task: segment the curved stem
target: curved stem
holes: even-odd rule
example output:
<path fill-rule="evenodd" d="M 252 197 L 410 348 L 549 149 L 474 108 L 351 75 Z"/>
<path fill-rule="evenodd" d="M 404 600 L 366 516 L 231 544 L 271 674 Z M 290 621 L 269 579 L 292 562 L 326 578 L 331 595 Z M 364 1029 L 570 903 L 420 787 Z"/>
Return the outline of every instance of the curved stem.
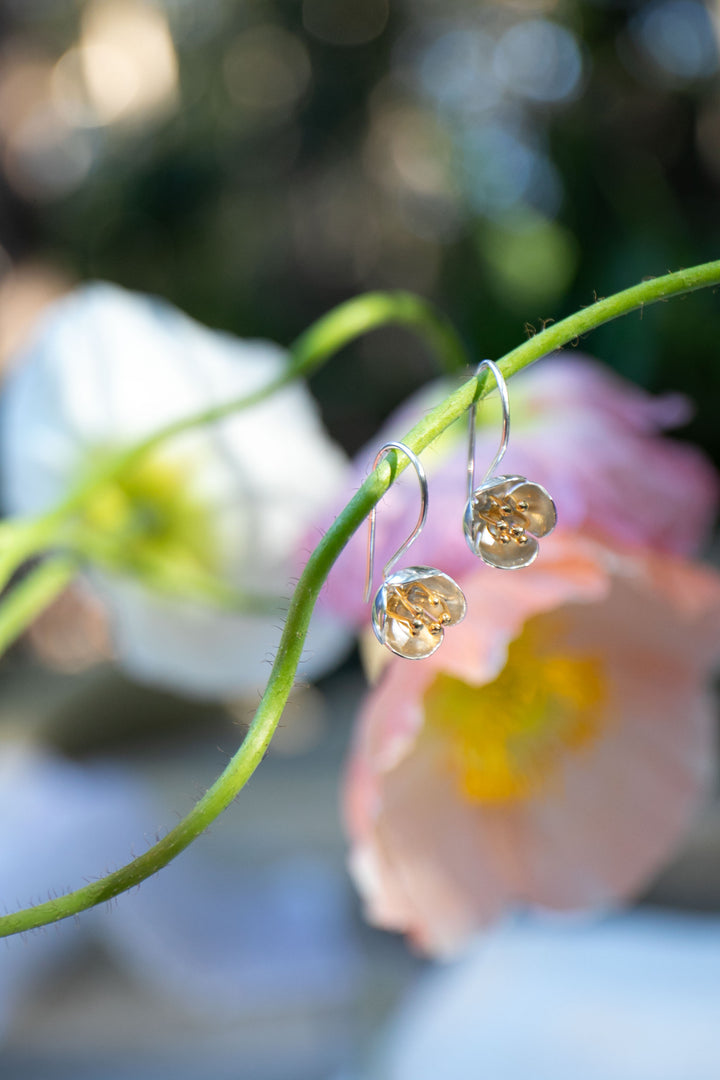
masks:
<path fill-rule="evenodd" d="M 295 677 L 314 602 L 332 566 L 347 541 L 404 467 L 402 461 L 382 461 L 335 521 L 312 554 L 295 590 L 268 685 L 243 743 L 223 773 L 183 820 L 145 853 L 116 872 L 65 895 L 0 918 L 0 937 L 63 919 L 120 894 L 159 870 L 195 839 L 232 802 L 261 761 L 280 718 Z M 497 362 L 506 378 L 546 354 L 605 322 L 656 301 L 708 285 L 720 284 L 720 260 L 640 284 L 599 302 L 554 325 L 507 354 Z M 484 393 L 485 378 L 471 378 L 424 417 L 402 440 L 416 453 L 422 451 Z"/>
<path fill-rule="evenodd" d="M 444 371 L 451 373 L 468 366 L 468 354 L 456 331 L 444 315 L 430 303 L 408 293 L 369 293 L 345 302 L 317 321 L 290 346 L 290 363 L 284 372 L 253 393 L 232 399 L 166 425 L 130 448 L 119 452 L 75 488 L 60 505 L 41 520 L 61 521 L 82 506 L 92 491 L 134 465 L 144 456 L 173 437 L 213 423 L 255 406 L 298 378 L 309 376 L 337 352 L 361 335 L 392 324 L 415 330 L 434 350 Z"/>
<path fill-rule="evenodd" d="M 30 570 L 21 581 L 17 583 L 3 599 L 0 614 L 0 653 L 2 653 L 63 590 L 77 573 L 78 567 L 77 559 L 70 555 L 63 554 L 48 556 Z"/>
<path fill-rule="evenodd" d="M 38 518 L 10 520 L 0 523 L 0 590 L 4 588 L 17 570 L 27 559 L 52 546 L 56 536 L 57 526 L 49 514 Z"/>
<path fill-rule="evenodd" d="M 444 371 L 451 372 L 467 367 L 469 355 L 450 321 L 429 302 L 406 292 L 367 293 L 343 303 L 321 318 L 290 346 L 290 362 L 284 372 L 251 394 L 232 399 L 165 425 L 140 442 L 111 456 L 73 488 L 62 502 L 45 514 L 31 519 L 7 522 L 0 524 L 0 589 L 4 588 L 15 572 L 27 559 L 52 547 L 72 546 L 72 537 L 68 546 L 67 526 L 97 490 L 137 464 L 142 458 L 175 436 L 211 424 L 252 407 L 299 378 L 308 376 L 320 367 L 336 352 L 360 335 L 393 324 L 415 331 L 433 349 Z M 229 597 L 222 586 L 198 579 L 195 584 L 208 601 L 267 615 L 270 597 Z M 0 607 L 0 655 L 14 639 L 9 629 L 14 624 L 7 618 L 8 632 L 4 633 L 5 621 Z M 164 592 L 170 585 L 169 577 L 160 586 Z"/>

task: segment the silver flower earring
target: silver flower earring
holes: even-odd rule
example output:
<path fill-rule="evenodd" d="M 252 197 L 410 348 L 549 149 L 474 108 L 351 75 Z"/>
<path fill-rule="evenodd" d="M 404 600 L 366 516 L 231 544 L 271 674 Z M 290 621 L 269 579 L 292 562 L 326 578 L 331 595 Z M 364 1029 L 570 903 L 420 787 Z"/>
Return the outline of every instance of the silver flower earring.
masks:
<path fill-rule="evenodd" d="M 416 455 L 402 443 L 388 442 L 381 447 L 375 459 L 374 469 L 389 450 L 401 451 L 410 460 L 417 474 L 421 491 L 421 507 L 418 521 L 412 533 L 384 566 L 382 583 L 374 598 L 372 609 L 372 626 L 377 639 L 392 652 L 409 659 L 421 659 L 431 655 L 440 647 L 445 629 L 458 623 L 464 618 L 467 609 L 465 596 L 454 580 L 437 569 L 424 566 L 413 566 L 391 573 L 393 567 L 406 552 L 422 531 L 427 518 L 428 489 L 425 471 Z M 370 600 L 374 558 L 376 510 L 374 506 L 369 519 L 365 600 Z"/>
<path fill-rule="evenodd" d="M 470 422 L 467 476 L 467 501 L 463 521 L 464 533 L 469 549 L 489 565 L 504 569 L 514 569 L 526 566 L 534 561 L 538 552 L 538 539 L 548 535 L 556 525 L 557 517 L 556 507 L 549 493 L 540 485 L 520 476 L 493 476 L 507 449 L 510 425 L 508 392 L 504 377 L 495 363 L 484 359 L 478 366 L 476 375 L 487 368 L 495 379 L 502 404 L 503 420 L 500 446 L 479 487 L 475 488 L 476 401 L 470 407 Z"/>

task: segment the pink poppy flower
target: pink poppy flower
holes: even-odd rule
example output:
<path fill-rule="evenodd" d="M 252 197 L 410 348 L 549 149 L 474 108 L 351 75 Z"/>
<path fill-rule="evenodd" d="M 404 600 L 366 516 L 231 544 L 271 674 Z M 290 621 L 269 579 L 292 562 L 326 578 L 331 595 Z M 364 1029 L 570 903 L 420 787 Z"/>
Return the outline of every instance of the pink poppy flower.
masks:
<path fill-rule="evenodd" d="M 511 439 L 500 473 L 527 477 L 549 490 L 558 509 L 558 530 L 541 544 L 541 561 L 562 531 L 580 531 L 624 546 L 649 547 L 680 555 L 693 555 L 706 540 L 717 510 L 718 478 L 711 464 L 699 449 L 663 436 L 659 432 L 686 423 L 691 411 L 688 401 L 676 393 L 655 398 L 590 358 L 580 355 L 553 354 L 510 381 Z M 438 567 L 458 581 L 477 570 L 478 560 L 468 549 L 461 530 L 466 497 L 467 416 L 421 455 L 429 478 L 429 514 L 426 528 L 412 550 L 412 563 Z M 360 529 L 337 561 L 320 604 L 348 621 L 360 625 L 368 617 L 363 597 L 366 534 Z M 399 479 L 382 502 L 377 519 L 377 555 L 379 565 L 409 536 L 417 517 L 418 497 L 416 479 L 410 472 Z M 452 387 L 446 380 L 424 388 L 400 408 L 368 447 L 358 454 L 343 490 L 347 493 L 364 481 L 378 446 L 400 437 Z M 476 461 L 480 477 L 493 458 L 500 437 L 500 403 L 494 394 L 479 406 Z"/>
<path fill-rule="evenodd" d="M 423 950 L 451 954 L 476 930 L 516 903 L 555 910 L 592 909 L 617 902 L 640 888 L 666 859 L 688 824 L 711 773 L 714 710 L 708 695 L 708 675 L 720 652 L 720 574 L 656 551 L 607 548 L 585 538 L 561 535 L 534 565 L 514 575 L 482 567 L 463 582 L 468 601 L 468 617 L 450 633 L 437 653 L 419 665 L 391 659 L 377 688 L 365 699 L 346 783 L 347 820 L 352 844 L 351 867 L 373 923 L 408 933 Z"/>

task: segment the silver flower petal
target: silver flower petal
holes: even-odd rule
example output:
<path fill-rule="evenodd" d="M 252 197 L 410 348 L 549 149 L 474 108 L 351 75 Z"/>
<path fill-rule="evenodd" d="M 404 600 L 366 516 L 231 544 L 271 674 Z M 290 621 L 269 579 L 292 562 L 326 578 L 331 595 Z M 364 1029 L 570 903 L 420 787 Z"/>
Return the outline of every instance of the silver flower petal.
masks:
<path fill-rule="evenodd" d="M 520 479 L 520 483 L 512 483 L 507 489 L 505 493 L 510 496 L 516 505 L 525 503 L 528 507 L 521 514 L 526 531 L 536 537 L 541 538 L 549 534 L 554 528 L 557 523 L 557 511 L 553 500 L 545 488 L 539 484 L 523 478 L 509 478 L 513 482 Z"/>
<path fill-rule="evenodd" d="M 539 549 L 538 540 L 529 535 L 524 545 L 520 546 L 513 543 L 504 544 L 498 541 L 488 529 L 484 529 L 478 542 L 477 553 L 487 564 L 500 569 L 518 569 L 529 565 L 536 559 Z"/>
<path fill-rule="evenodd" d="M 475 491 L 467 504 L 464 517 L 464 530 L 467 543 L 472 551 L 490 565 L 505 569 L 514 569 L 526 566 L 533 562 L 538 553 L 538 538 L 549 534 L 556 525 L 557 515 L 553 500 L 542 486 L 519 476 L 493 477 Z"/>
<path fill-rule="evenodd" d="M 455 581 L 447 575 L 434 568 L 418 566 L 406 568 L 390 575 L 377 592 L 373 605 L 372 626 L 378 640 L 395 654 L 411 659 L 421 659 L 431 655 L 438 649 L 444 637 L 445 629 L 458 623 L 464 618 L 467 608 L 464 594 Z"/>

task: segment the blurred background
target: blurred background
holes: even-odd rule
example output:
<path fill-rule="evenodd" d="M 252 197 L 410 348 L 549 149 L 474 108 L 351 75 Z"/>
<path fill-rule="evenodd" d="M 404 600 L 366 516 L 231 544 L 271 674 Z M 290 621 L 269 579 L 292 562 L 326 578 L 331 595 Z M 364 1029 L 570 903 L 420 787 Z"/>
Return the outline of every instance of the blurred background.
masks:
<path fill-rule="evenodd" d="M 685 0 L 638 3 L 557 0 L 449 1 L 441 5 L 427 0 L 252 0 L 3 0 L 0 80 L 1 238 L 5 271 L 36 264 L 35 287 L 50 289 L 62 279 L 104 278 L 137 290 L 158 293 L 208 325 L 289 342 L 321 313 L 348 296 L 372 288 L 408 288 L 437 300 L 482 355 L 499 355 L 543 323 L 639 279 L 709 259 L 717 253 L 720 165 L 717 12 L 714 4 Z M 679 385 L 716 403 L 720 383 L 713 362 L 720 316 L 711 296 L 600 330 L 591 348 L 632 378 L 654 389 Z M 372 434 L 388 409 L 431 372 L 431 360 L 399 334 L 388 365 L 388 338 L 358 344 L 352 361 L 365 396 L 344 394 L 346 362 L 331 364 L 315 383 L 332 431 L 353 450 Z M 720 453 L 710 407 L 692 434 Z M 2 311 L 3 342 L 10 340 L 19 305 L 16 295 Z M 694 327 L 692 350 L 685 344 L 688 326 Z"/>
<path fill-rule="evenodd" d="M 288 343 L 331 306 L 364 290 L 398 288 L 419 292 L 447 312 L 478 357 L 499 355 L 544 325 L 641 278 L 718 257 L 720 235 L 720 11 L 701 0 L 497 0 L 201 0 L 4 0 L 0 9 L 0 354 L 6 363 L 46 303 L 80 281 L 99 278 L 164 297 L 209 326 Z M 397 941 L 363 927 L 344 873 L 336 788 L 361 679 L 353 660 L 303 701 L 241 803 L 215 828 L 204 853 L 215 869 L 236 866 L 217 925 L 227 927 L 237 970 L 224 982 L 193 985 L 193 963 L 180 973 L 167 961 L 184 945 L 208 953 L 195 915 L 166 942 L 167 980 L 148 975 L 147 951 L 127 949 L 139 933 L 91 929 L 72 945 L 52 929 L 27 941 L 26 970 L 40 973 L 6 1000 L 0 1072 L 9 1078 L 235 1077 L 304 1079 L 346 1075 L 360 1064 L 394 1002 L 423 966 Z M 75 593 L 49 611 L 0 671 L 5 731 L 30 728 L 77 762 L 104 757 L 159 790 L 158 827 L 189 805 L 234 751 L 247 705 L 201 706 L 131 686 L 110 666 L 103 618 L 88 597 Z M 719 305 L 711 292 L 608 325 L 583 346 L 649 390 L 681 389 L 703 404 L 686 435 L 720 461 Z M 393 407 L 435 372 L 434 360 L 413 338 L 386 330 L 356 344 L 311 381 L 329 430 L 351 454 L 370 438 Z M 720 901 L 716 822 L 711 813 L 649 899 L 715 911 Z M 117 904 L 153 925 L 151 887 Z M 289 892 L 299 898 L 293 917 L 279 914 Z"/>

